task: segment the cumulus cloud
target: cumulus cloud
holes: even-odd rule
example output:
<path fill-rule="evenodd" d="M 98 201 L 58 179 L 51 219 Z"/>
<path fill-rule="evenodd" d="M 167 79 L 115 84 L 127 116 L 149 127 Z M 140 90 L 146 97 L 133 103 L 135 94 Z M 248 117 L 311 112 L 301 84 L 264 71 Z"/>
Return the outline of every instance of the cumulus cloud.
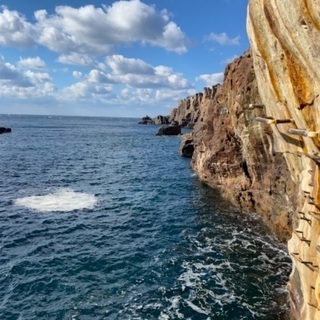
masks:
<path fill-rule="evenodd" d="M 203 74 L 197 77 L 196 80 L 204 82 L 207 87 L 210 87 L 218 83 L 222 83 L 224 78 L 224 74 L 222 73 L 216 73 L 212 74 Z"/>
<path fill-rule="evenodd" d="M 168 99 L 168 97 L 181 97 L 181 94 L 188 92 L 193 89 L 192 85 L 179 73 L 175 73 L 172 69 L 164 66 L 153 66 L 140 59 L 128 58 L 121 55 L 112 55 L 106 58 L 104 68 L 96 69 L 91 69 L 86 75 L 75 71 L 73 74 L 79 81 L 63 90 L 60 95 L 59 99 L 73 100 L 80 99 L 84 101 L 85 99 L 89 100 L 94 97 L 98 101 L 103 101 L 110 104 L 115 98 L 119 99 L 118 103 L 123 104 L 145 102 L 149 99 L 151 101 Z M 119 91 L 118 95 L 115 91 Z"/>
<path fill-rule="evenodd" d="M 180 73 L 176 73 L 170 68 L 163 66 L 152 66 L 139 59 L 126 58 L 120 55 L 114 55 L 107 58 L 106 62 L 112 70 L 111 75 L 117 82 L 138 88 L 168 88 L 175 90 L 191 88 L 191 84 Z"/>
<path fill-rule="evenodd" d="M 234 38 L 230 38 L 225 32 L 219 34 L 213 33 L 212 33 L 208 36 L 206 40 L 209 41 L 215 42 L 221 45 L 221 46 L 225 46 L 229 45 L 230 46 L 239 45 L 240 43 L 240 36 L 238 36 Z"/>
<path fill-rule="evenodd" d="M 94 62 L 92 58 L 88 55 L 75 52 L 73 52 L 69 54 L 63 54 L 58 57 L 58 60 L 60 63 L 73 65 L 84 66 L 92 66 Z"/>
<path fill-rule="evenodd" d="M 17 47 L 21 48 L 25 48 L 34 46 L 35 42 L 35 27 L 31 23 L 27 22 L 25 17 L 20 14 L 16 11 L 12 11 L 8 10 L 5 6 L 0 6 L 0 45 L 7 46 Z"/>
<path fill-rule="evenodd" d="M 154 73 L 154 71 L 153 67 L 140 59 L 126 58 L 121 55 L 111 55 L 113 56 L 108 56 L 106 60 L 107 65 L 109 65 L 112 70 L 114 74 L 122 75 L 131 73 L 132 74 L 145 74 L 145 75 L 149 74 L 149 75 Z"/>
<path fill-rule="evenodd" d="M 35 17 L 37 21 L 35 28 L 38 32 L 38 42 L 53 51 L 63 54 L 59 61 L 75 61 L 69 57 L 71 53 L 100 55 L 98 54 L 107 54 L 111 52 L 114 46 L 129 43 L 140 43 L 163 47 L 164 49 L 178 53 L 183 53 L 187 51 L 188 41 L 185 35 L 177 25 L 173 21 L 168 21 L 169 17 L 166 11 L 158 12 L 154 6 L 145 4 L 138 0 L 121 0 L 113 3 L 110 7 L 104 6 L 97 8 L 92 5 L 88 5 L 78 8 L 73 8 L 69 6 L 58 6 L 55 11 L 55 14 L 49 16 L 45 10 L 35 11 Z"/>
<path fill-rule="evenodd" d="M 23 71 L 14 65 L 4 61 L 3 57 L 0 57 L 0 97 L 12 97 L 16 99 L 27 99 L 31 98 L 34 99 L 52 96 L 56 90 L 48 73 L 38 72 L 34 72 L 30 70 Z"/>
<path fill-rule="evenodd" d="M 4 87 L 10 86 L 19 87 L 29 87 L 33 86 L 33 85 L 28 78 L 21 73 L 20 72 L 14 65 L 4 61 L 3 57 L 0 57 L 0 89 Z"/>
<path fill-rule="evenodd" d="M 26 58 L 21 58 L 20 56 L 20 60 L 18 63 L 19 67 L 29 69 L 42 69 L 46 68 L 46 65 L 44 61 L 39 57 L 31 58 L 32 57 Z"/>

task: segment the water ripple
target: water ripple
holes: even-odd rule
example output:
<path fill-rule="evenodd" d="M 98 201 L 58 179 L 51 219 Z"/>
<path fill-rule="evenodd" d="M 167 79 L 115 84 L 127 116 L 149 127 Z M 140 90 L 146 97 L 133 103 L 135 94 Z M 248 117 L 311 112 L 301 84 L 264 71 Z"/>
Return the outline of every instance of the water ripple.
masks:
<path fill-rule="evenodd" d="M 155 137 L 155 126 L 137 126 L 136 120 L 122 119 L 55 117 L 48 119 L 44 117 L 12 116 L 7 126 L 14 128 L 12 134 L 5 137 L 6 141 L 0 145 L 0 151 L 2 156 L 0 182 L 2 186 L 0 204 L 0 288 L 2 295 L 0 302 L 0 314 L 2 320 L 23 319 L 118 319 L 139 319 L 260 320 L 285 320 L 288 312 L 286 283 L 291 264 L 285 249 L 277 243 L 257 217 L 242 214 L 220 199 L 215 192 L 200 184 L 190 171 L 188 160 L 181 158 L 178 153 L 179 137 Z"/>

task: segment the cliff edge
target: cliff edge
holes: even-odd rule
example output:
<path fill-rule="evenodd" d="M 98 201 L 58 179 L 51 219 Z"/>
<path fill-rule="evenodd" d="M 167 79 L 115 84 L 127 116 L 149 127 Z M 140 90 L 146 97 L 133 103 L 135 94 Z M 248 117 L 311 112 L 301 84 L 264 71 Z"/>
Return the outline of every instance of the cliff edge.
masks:
<path fill-rule="evenodd" d="M 280 124 L 276 121 L 270 124 L 274 141 L 274 151 L 284 156 L 292 179 L 298 188 L 294 208 L 297 219 L 293 227 L 292 236 L 288 244 L 288 249 L 293 261 L 293 268 L 289 285 L 292 307 L 292 315 L 294 319 L 309 320 L 320 319 L 320 278 L 319 274 L 320 260 L 320 178 L 319 174 L 320 156 L 320 138 L 319 134 L 320 122 L 319 96 L 320 92 L 320 62 L 319 58 L 320 28 L 320 2 L 312 0 L 249 0 L 247 27 L 252 49 L 254 68 L 257 80 L 261 101 L 265 106 L 266 114 L 276 120 L 291 120 L 286 123 Z"/>

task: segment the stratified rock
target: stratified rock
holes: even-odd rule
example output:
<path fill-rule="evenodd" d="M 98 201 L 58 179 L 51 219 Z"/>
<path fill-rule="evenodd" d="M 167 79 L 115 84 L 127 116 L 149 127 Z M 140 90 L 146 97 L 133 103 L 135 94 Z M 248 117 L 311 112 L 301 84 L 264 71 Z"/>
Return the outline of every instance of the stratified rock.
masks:
<path fill-rule="evenodd" d="M 147 115 L 141 119 L 138 123 L 139 124 L 155 124 L 152 118 L 151 118 Z"/>
<path fill-rule="evenodd" d="M 11 132 L 11 128 L 1 127 L 0 128 L 0 134 L 4 133 L 8 133 Z"/>
<path fill-rule="evenodd" d="M 194 150 L 193 137 L 191 133 L 189 134 L 185 134 L 183 137 L 183 139 L 180 145 L 180 154 L 185 157 L 190 158 L 192 158 Z"/>
<path fill-rule="evenodd" d="M 177 135 L 181 134 L 181 128 L 180 126 L 172 125 L 166 125 L 168 126 L 163 126 L 159 128 L 158 133 L 155 135 Z"/>
<path fill-rule="evenodd" d="M 170 117 L 166 116 L 159 115 L 153 119 L 154 124 L 158 124 L 156 125 L 163 124 L 169 124 L 169 118 Z"/>
<path fill-rule="evenodd" d="M 315 0 L 250 0 L 247 21 L 248 33 L 252 47 L 254 66 L 262 102 L 265 106 L 266 115 L 275 119 L 292 119 L 291 123 L 272 125 L 270 129 L 274 143 L 274 151 L 284 155 L 291 176 L 298 188 L 294 204 L 295 220 L 292 236 L 288 244 L 288 249 L 293 261 L 293 268 L 290 279 L 289 288 L 292 307 L 292 319 L 311 320 L 320 319 L 320 220 L 320 107 L 320 62 L 319 57 L 320 31 L 320 2 Z M 286 193 L 290 198 L 290 192 L 284 183 Z"/>
<path fill-rule="evenodd" d="M 199 118 L 201 111 L 201 107 L 208 99 L 211 100 L 215 93 L 217 88 L 220 85 L 216 85 L 211 88 L 204 88 L 204 93 L 197 93 L 193 95 L 181 100 L 177 107 L 172 110 L 169 117 L 169 123 L 175 123 L 183 127 L 192 129 L 197 122 Z"/>

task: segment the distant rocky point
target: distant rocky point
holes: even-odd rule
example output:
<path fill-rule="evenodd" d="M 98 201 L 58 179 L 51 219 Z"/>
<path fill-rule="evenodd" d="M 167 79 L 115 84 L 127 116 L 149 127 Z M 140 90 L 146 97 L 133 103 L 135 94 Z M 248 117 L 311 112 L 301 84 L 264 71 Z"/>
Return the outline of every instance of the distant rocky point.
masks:
<path fill-rule="evenodd" d="M 11 128 L 1 127 L 0 128 L 0 134 L 4 133 L 8 133 L 11 132 Z"/>
<path fill-rule="evenodd" d="M 147 115 L 143 117 L 142 118 L 138 123 L 141 124 L 150 124 L 154 125 L 169 124 L 169 116 L 164 116 L 160 115 L 156 116 L 158 117 L 152 118 Z"/>

